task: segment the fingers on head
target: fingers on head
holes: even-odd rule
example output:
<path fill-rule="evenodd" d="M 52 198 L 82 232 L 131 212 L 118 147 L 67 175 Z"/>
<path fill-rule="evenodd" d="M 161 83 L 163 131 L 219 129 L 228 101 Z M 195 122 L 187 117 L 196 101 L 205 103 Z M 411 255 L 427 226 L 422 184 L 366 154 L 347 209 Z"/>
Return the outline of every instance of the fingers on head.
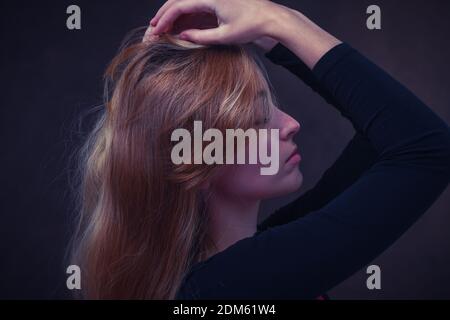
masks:
<path fill-rule="evenodd" d="M 153 32 L 156 34 L 158 34 L 169 31 L 172 25 L 178 17 L 184 14 L 201 12 L 206 11 L 210 12 L 214 10 L 210 1 L 211 0 L 169 0 L 162 6 L 155 17 L 156 20 L 152 20 L 156 25 Z"/>
<path fill-rule="evenodd" d="M 184 31 L 180 34 L 186 37 L 185 39 L 195 43 L 204 45 L 217 44 L 221 44 L 226 43 L 223 33 L 225 28 L 221 26 L 221 27 L 210 29 L 202 29 L 204 30 L 197 29 L 193 29 Z"/>
<path fill-rule="evenodd" d="M 155 26 L 161 17 L 168 8 L 175 0 L 168 0 L 161 6 L 151 21 L 153 22 L 152 25 Z"/>

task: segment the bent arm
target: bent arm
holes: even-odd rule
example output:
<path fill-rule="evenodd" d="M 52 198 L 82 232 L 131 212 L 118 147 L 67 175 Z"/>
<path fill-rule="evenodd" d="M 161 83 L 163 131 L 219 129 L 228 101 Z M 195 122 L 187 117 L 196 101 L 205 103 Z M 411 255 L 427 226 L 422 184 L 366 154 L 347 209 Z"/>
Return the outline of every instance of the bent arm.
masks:
<path fill-rule="evenodd" d="M 364 172 L 373 165 L 378 155 L 376 151 L 367 139 L 361 133 L 357 132 L 337 159 L 325 172 L 314 187 L 287 205 L 280 208 L 258 225 L 258 231 L 263 231 L 269 228 L 287 223 L 304 216 L 315 210 L 320 209 L 355 182 L 360 176 Z M 314 91 L 320 95 L 330 104 L 338 108 L 337 103 L 333 98 L 332 94 L 316 80 L 312 71 L 293 53 L 281 44 L 278 44 L 270 51 L 265 55 L 271 62 L 284 67 L 298 77 Z"/>
<path fill-rule="evenodd" d="M 319 60 L 334 47 L 343 42 L 332 35 L 313 22 L 300 12 L 283 6 L 279 6 L 280 9 L 274 14 L 276 17 L 272 26 L 268 31 L 267 36 L 274 39 L 287 48 L 299 58 L 308 68 L 312 70 Z"/>
<path fill-rule="evenodd" d="M 448 185 L 450 178 L 450 128 L 441 119 L 411 92 L 350 46 L 344 43 L 332 48 L 313 68 L 314 76 L 333 96 L 341 113 L 349 119 L 358 132 L 368 139 L 379 155 L 371 168 L 364 172 L 355 183 L 321 209 L 303 218 L 265 231 L 256 236 L 244 239 L 206 260 L 189 276 L 187 287 L 196 292 L 196 297 L 207 299 L 223 298 L 286 299 L 312 299 L 329 290 L 369 263 L 399 238 L 437 199 Z M 182 291 L 180 297 L 193 297 L 188 293 Z"/>
<path fill-rule="evenodd" d="M 323 207 L 357 181 L 359 177 L 376 162 L 377 153 L 366 138 L 357 132 L 350 141 L 336 161 L 326 170 L 314 187 L 288 204 L 278 209 L 272 214 L 258 225 L 258 232 L 264 231 L 270 228 L 288 223 L 300 218 Z"/>
<path fill-rule="evenodd" d="M 243 239 L 200 264 L 188 277 L 179 297 L 186 298 L 215 299 L 220 298 L 241 299 L 313 299 L 332 288 L 369 263 L 392 244 L 429 209 L 447 187 L 450 179 L 450 127 L 405 87 L 346 43 L 341 43 L 318 27 L 300 19 L 298 23 L 293 23 L 290 30 L 285 29 L 278 39 L 312 70 L 315 79 L 329 94 L 339 112 L 350 121 L 357 132 L 367 139 L 377 154 L 376 160 L 353 184 L 323 207 L 311 214 L 286 224 L 271 228 L 255 236 Z"/>

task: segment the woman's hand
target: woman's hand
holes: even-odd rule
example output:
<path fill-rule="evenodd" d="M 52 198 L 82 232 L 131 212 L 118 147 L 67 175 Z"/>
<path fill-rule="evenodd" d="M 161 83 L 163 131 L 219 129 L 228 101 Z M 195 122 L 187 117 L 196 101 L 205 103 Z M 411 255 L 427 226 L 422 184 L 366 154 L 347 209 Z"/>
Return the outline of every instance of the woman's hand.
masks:
<path fill-rule="evenodd" d="M 179 38 L 200 44 L 242 44 L 253 42 L 267 51 L 274 47 L 279 42 L 289 49 L 312 70 L 322 56 L 334 47 L 342 42 L 309 19 L 300 12 L 266 0 L 168 0 L 159 10 L 150 23 L 152 27 L 151 35 L 156 36 L 165 32 L 184 30 L 179 33 Z M 198 27 L 176 30 L 173 26 L 179 17 L 185 15 L 197 15 L 200 14 L 214 17 L 213 26 L 203 27 L 201 21 Z"/>
<path fill-rule="evenodd" d="M 203 13 L 205 15 L 215 16 L 217 20 L 216 26 L 207 28 L 193 28 L 183 30 L 179 28 L 179 38 L 200 44 L 241 44 L 254 42 L 268 52 L 278 42 L 277 38 L 276 40 L 281 11 L 289 11 L 292 9 L 264 0 L 168 0 L 159 10 L 155 16 L 151 21 L 151 26 L 153 26 L 152 35 L 158 35 L 165 32 L 177 33 L 174 27 L 177 19 L 181 16 Z"/>

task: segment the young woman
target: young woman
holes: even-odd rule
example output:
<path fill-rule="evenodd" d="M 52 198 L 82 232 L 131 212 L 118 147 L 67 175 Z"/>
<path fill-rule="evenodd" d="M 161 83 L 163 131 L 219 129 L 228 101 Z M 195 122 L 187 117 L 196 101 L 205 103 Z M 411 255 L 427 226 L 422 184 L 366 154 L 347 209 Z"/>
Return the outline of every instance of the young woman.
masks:
<path fill-rule="evenodd" d="M 448 125 L 403 86 L 349 45 L 340 41 L 316 25 L 299 12 L 265 0 L 168 0 L 154 17 L 143 42 L 127 43 L 106 71 L 111 95 L 94 131 L 83 150 L 81 216 L 73 253 L 73 262 L 82 266 L 84 295 L 88 298 L 212 299 L 315 299 L 369 263 L 402 235 L 436 200 L 448 185 L 450 178 L 450 131 Z M 279 109 L 262 66 L 241 44 L 253 42 L 268 50 L 266 54 L 271 61 L 289 69 L 323 97 L 354 125 L 356 134 L 344 151 L 315 187 L 290 204 L 280 209 L 261 224 L 257 225 L 258 208 L 262 200 L 290 193 L 302 185 L 302 175 L 298 167 L 300 158 L 292 138 L 300 129 L 299 123 Z M 275 176 L 260 175 L 261 164 L 251 165 L 175 165 L 171 160 L 171 133 L 179 127 L 191 130 L 194 120 L 202 121 L 204 129 L 255 128 L 279 129 L 279 148 L 280 168 Z M 182 15 L 191 22 L 178 29 Z M 217 18 L 217 25 L 211 26 L 211 15 Z"/>

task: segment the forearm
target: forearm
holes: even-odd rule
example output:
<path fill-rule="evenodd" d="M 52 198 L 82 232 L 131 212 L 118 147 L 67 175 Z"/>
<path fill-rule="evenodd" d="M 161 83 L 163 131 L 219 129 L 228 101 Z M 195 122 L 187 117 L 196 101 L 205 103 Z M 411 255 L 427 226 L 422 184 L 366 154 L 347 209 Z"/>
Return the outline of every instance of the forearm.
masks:
<path fill-rule="evenodd" d="M 275 39 L 289 49 L 307 65 L 311 70 L 315 65 L 330 49 L 343 42 L 324 30 L 301 13 L 281 5 L 275 11 L 271 13 L 271 21 L 268 25 L 267 35 Z"/>

